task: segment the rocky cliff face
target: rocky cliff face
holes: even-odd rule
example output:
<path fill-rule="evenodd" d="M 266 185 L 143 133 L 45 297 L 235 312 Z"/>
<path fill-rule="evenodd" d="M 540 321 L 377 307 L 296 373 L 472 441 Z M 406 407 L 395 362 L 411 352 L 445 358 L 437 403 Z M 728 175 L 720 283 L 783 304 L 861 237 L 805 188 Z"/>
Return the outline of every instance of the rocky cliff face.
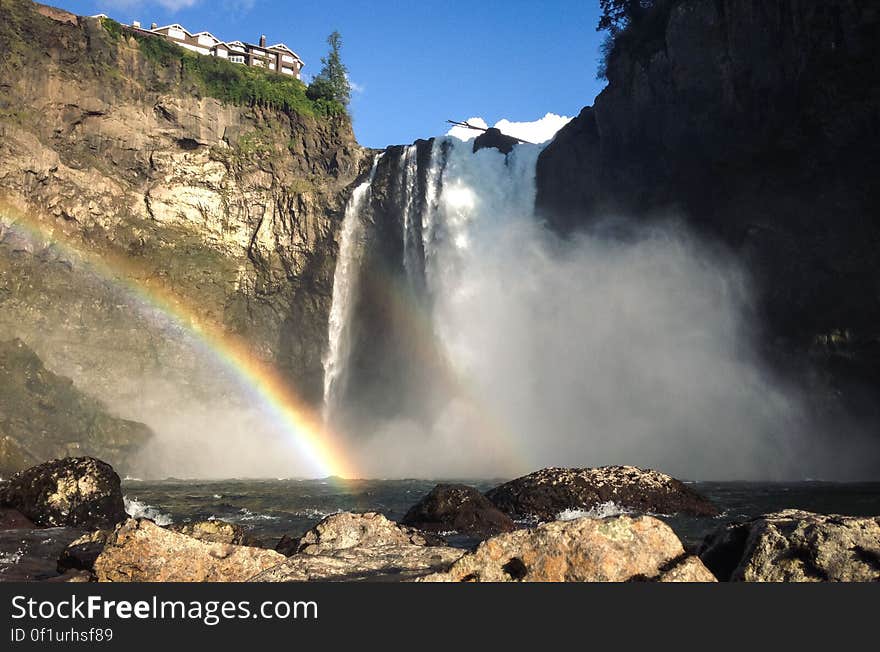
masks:
<path fill-rule="evenodd" d="M 208 370 L 188 326 L 205 321 L 244 338 L 254 355 L 277 366 L 310 399 L 319 400 L 339 224 L 350 189 L 370 157 L 355 142 L 348 117 L 228 104 L 207 96 L 179 65 L 149 56 L 143 44 L 96 19 L 79 17 L 21 0 L 0 0 L 0 49 L 8 54 L 0 62 L 0 340 L 20 336 L 53 368 L 135 418 L 145 418 L 158 406 L 183 395 L 219 398 L 214 368 Z M 153 293 L 170 294 L 181 307 L 182 320 L 168 321 L 148 298 Z M 172 397 L 149 397 L 144 380 L 168 382 Z M 110 262 L 104 270 L 85 264 L 82 253 Z"/>
<path fill-rule="evenodd" d="M 538 166 L 539 206 L 550 224 L 562 232 L 585 228 L 610 215 L 634 216 L 643 221 L 675 214 L 697 231 L 732 248 L 755 275 L 768 352 L 798 369 L 815 371 L 824 396 L 844 396 L 850 410 L 870 419 L 880 418 L 880 272 L 875 248 L 880 240 L 877 137 L 880 132 L 880 67 L 875 46 L 880 35 L 880 6 L 848 0 L 821 0 L 806 3 L 793 0 L 671 0 L 657 3 L 655 18 L 620 38 L 607 64 L 608 87 L 545 149 Z"/>
<path fill-rule="evenodd" d="M 0 343 L 0 476 L 5 477 L 46 460 L 78 456 L 84 451 L 112 461 L 123 470 L 129 468 L 129 460 L 149 439 L 152 433 L 145 425 L 110 416 L 100 402 L 80 392 L 68 378 L 59 377 L 46 368 L 35 354 L 20 339 Z"/>

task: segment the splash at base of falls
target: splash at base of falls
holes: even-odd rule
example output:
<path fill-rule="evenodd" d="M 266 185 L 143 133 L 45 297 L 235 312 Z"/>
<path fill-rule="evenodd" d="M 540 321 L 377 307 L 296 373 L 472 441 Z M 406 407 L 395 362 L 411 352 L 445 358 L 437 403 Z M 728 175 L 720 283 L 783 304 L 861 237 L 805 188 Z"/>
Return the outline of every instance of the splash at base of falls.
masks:
<path fill-rule="evenodd" d="M 502 477 L 546 466 L 643 465 L 684 477 L 723 479 L 833 477 L 843 468 L 823 462 L 823 452 L 811 438 L 799 392 L 781 382 L 759 361 L 748 322 L 751 294 L 748 276 L 723 252 L 696 239 L 674 221 L 649 227 L 618 218 L 565 241 L 544 227 L 534 213 L 536 161 L 542 147 L 519 145 L 507 157 L 492 149 L 473 153 L 470 144 L 447 138 L 389 150 L 372 177 L 377 187 L 362 193 L 347 214 L 363 232 L 357 263 L 339 259 L 345 280 L 335 289 L 328 410 L 347 433 L 365 471 L 381 477 Z"/>

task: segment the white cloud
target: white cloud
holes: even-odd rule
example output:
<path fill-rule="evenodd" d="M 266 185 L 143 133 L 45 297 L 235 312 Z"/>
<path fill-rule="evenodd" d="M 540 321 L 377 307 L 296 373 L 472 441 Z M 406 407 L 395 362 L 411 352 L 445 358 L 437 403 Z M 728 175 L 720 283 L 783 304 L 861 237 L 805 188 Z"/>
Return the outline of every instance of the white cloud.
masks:
<path fill-rule="evenodd" d="M 499 120 L 494 126 L 499 129 L 505 134 L 536 144 L 542 143 L 552 139 L 559 130 L 569 122 L 572 118 L 551 113 L 547 113 L 544 117 L 532 122 L 514 122 L 507 119 Z M 456 126 L 449 130 L 446 134 L 466 141 L 472 139 L 479 135 L 479 131 Z M 486 121 L 478 117 L 467 120 L 469 124 L 483 128 L 489 127 Z"/>

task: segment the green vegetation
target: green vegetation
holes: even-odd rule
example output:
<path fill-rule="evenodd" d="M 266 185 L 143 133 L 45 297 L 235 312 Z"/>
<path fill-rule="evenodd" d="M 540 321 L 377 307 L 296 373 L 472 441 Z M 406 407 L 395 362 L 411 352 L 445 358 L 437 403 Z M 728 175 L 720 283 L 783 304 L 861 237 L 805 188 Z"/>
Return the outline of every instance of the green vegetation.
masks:
<path fill-rule="evenodd" d="M 162 37 L 146 35 L 126 28 L 113 20 L 105 19 L 102 24 L 110 36 L 115 39 L 130 35 L 137 41 L 141 52 L 147 59 L 163 67 L 179 67 L 183 80 L 192 83 L 205 95 L 231 104 L 264 107 L 302 115 L 329 116 L 345 115 L 346 110 L 343 104 L 328 98 L 311 98 L 307 96 L 306 87 L 301 81 L 274 72 L 233 63 L 216 57 L 204 56 L 190 52 L 167 41 Z"/>
<path fill-rule="evenodd" d="M 335 102 L 345 107 L 350 103 L 351 91 L 347 68 L 343 63 L 341 57 L 342 38 L 338 31 L 334 31 L 327 37 L 327 42 L 330 47 L 328 55 L 321 60 L 323 65 L 321 71 L 308 88 L 308 97 L 315 101 Z"/>
<path fill-rule="evenodd" d="M 671 11 L 682 0 L 600 0 L 601 15 L 597 27 L 597 31 L 606 31 L 608 35 L 600 48 L 600 60 L 598 66 L 597 77 L 605 80 L 610 61 L 619 53 L 624 51 L 634 60 L 646 60 L 653 54 L 665 47 L 665 33 Z"/>

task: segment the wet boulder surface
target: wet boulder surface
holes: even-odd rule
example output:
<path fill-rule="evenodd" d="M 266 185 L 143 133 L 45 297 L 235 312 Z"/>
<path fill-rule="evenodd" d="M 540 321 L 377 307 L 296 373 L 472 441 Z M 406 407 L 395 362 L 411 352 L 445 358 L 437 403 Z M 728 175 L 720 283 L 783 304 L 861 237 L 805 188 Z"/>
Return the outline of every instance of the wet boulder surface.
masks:
<path fill-rule="evenodd" d="M 27 469 L 16 474 L 0 489 L 0 504 L 16 510 L 40 527 L 73 527 L 85 529 L 96 529 L 112 527 L 127 518 L 125 511 L 120 478 L 110 465 L 93 458 L 68 458 L 52 461 Z"/>
<path fill-rule="evenodd" d="M 746 521 L 724 525 L 706 538 L 699 551 L 701 559 L 721 581 L 770 582 L 880 582 L 880 517 L 859 517 L 817 514 L 798 510 L 785 510 Z"/>
<path fill-rule="evenodd" d="M 627 511 L 655 514 L 685 514 L 697 516 L 716 516 L 718 509 L 708 500 L 679 480 L 654 470 L 646 470 L 631 466 L 609 466 L 583 469 L 548 468 L 508 482 L 487 492 L 486 496 L 495 506 L 515 519 L 551 521 L 567 510 L 589 511 L 608 503 Z"/>
<path fill-rule="evenodd" d="M 447 570 L 425 577 L 422 581 L 439 582 L 614 582 L 637 581 L 682 582 L 715 582 L 715 578 L 696 557 L 686 555 L 681 542 L 669 526 L 658 519 L 647 516 L 620 516 L 606 519 L 586 518 L 548 523 L 531 530 L 522 530 L 497 536 L 481 544 L 477 550 L 462 557 Z"/>
<path fill-rule="evenodd" d="M 483 538 L 514 530 L 516 526 L 512 519 L 500 510 L 487 498 L 473 487 L 457 484 L 439 484 L 434 488 L 406 513 L 400 523 L 422 530 L 439 533 L 454 532 L 479 538 Z"/>

